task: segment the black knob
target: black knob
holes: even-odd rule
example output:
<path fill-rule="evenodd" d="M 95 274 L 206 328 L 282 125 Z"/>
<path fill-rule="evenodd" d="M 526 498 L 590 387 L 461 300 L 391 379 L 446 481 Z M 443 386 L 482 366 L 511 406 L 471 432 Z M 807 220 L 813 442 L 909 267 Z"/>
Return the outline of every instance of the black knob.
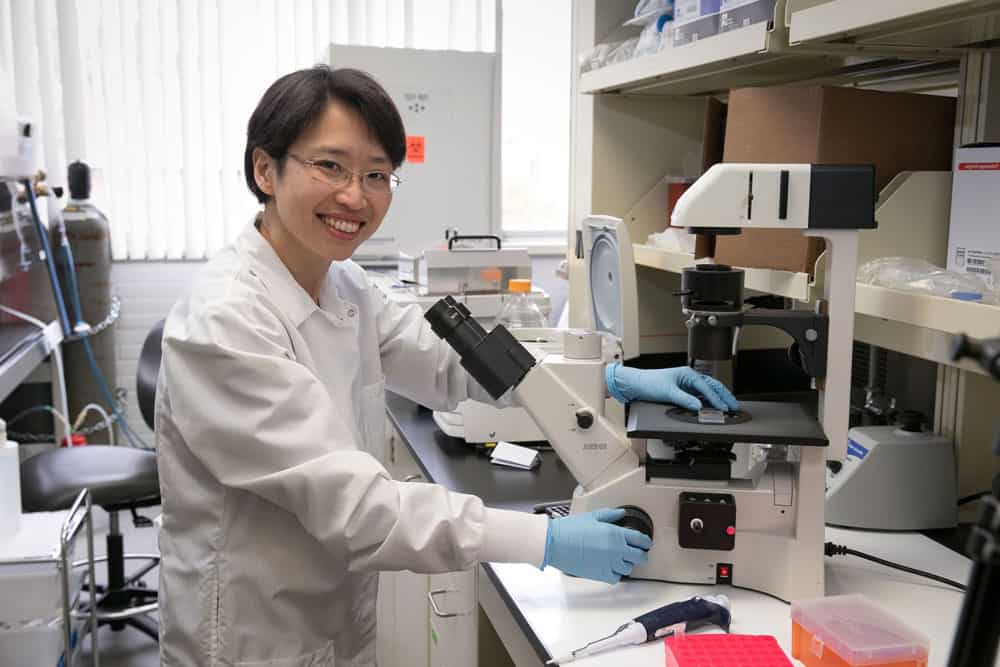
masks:
<path fill-rule="evenodd" d="M 590 428 L 594 422 L 594 414 L 589 410 L 585 409 L 581 409 L 576 411 L 575 415 L 577 424 L 580 428 L 585 430 Z"/>
<path fill-rule="evenodd" d="M 68 166 L 67 174 L 67 178 L 70 195 L 73 199 L 82 200 L 89 199 L 91 192 L 91 171 L 89 167 L 86 163 L 79 161 L 75 161 Z"/>
<path fill-rule="evenodd" d="M 835 460 L 831 460 L 826 462 L 827 467 L 833 474 L 837 474 L 841 472 L 843 465 L 841 461 Z"/>
<path fill-rule="evenodd" d="M 965 357 L 974 356 L 978 354 L 975 343 L 969 337 L 964 334 L 958 334 L 951 339 L 949 354 L 951 361 L 957 361 Z"/>
<path fill-rule="evenodd" d="M 918 433 L 922 432 L 922 425 L 924 421 L 923 414 L 918 411 L 912 410 L 904 410 L 899 416 L 899 421 L 901 429 L 906 432 L 914 433 Z"/>
<path fill-rule="evenodd" d="M 624 506 L 625 516 L 621 519 L 615 522 L 619 526 L 639 531 L 644 534 L 653 539 L 653 523 L 650 517 L 646 512 L 639 508 L 634 506 Z"/>

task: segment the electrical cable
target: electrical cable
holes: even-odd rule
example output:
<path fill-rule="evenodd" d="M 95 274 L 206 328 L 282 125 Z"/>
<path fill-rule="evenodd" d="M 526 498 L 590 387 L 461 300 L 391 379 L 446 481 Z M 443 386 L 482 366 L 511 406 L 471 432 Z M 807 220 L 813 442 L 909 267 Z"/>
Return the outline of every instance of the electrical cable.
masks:
<path fill-rule="evenodd" d="M 964 497 L 958 500 L 958 505 L 960 506 L 977 501 L 989 495 L 991 495 L 991 491 L 981 491 Z"/>
<path fill-rule="evenodd" d="M 0 304 L 0 311 L 20 319 L 36 327 L 45 335 L 45 331 L 47 326 L 44 322 L 30 315 L 13 308 Z M 61 355 L 58 350 L 53 350 L 51 355 L 53 363 L 55 367 L 55 372 L 61 380 L 62 386 L 65 387 L 65 380 L 64 369 Z M 65 416 L 52 406 L 41 406 L 47 409 L 61 420 L 66 428 L 65 437 L 70 440 L 74 432 Z M 59 439 L 57 435 L 53 434 L 52 439 L 55 443 Z M 62 397 L 63 404 L 67 404 L 64 394 Z"/>
<path fill-rule="evenodd" d="M 962 583 L 931 573 L 896 563 L 831 542 L 826 542 L 824 546 L 824 552 L 827 557 L 846 555 L 857 557 L 891 568 L 922 577 L 953 587 L 961 591 L 966 591 L 967 587 Z"/>
<path fill-rule="evenodd" d="M 74 432 L 66 416 L 50 405 L 40 405 L 25 409 L 7 421 L 7 425 L 12 425 L 28 415 L 40 412 L 48 412 L 61 421 L 66 429 L 67 437 L 70 437 Z"/>
<path fill-rule="evenodd" d="M 0 304 L 0 311 L 16 317 L 33 325 L 42 330 L 46 328 L 46 324 L 40 320 L 30 315 L 13 308 Z"/>

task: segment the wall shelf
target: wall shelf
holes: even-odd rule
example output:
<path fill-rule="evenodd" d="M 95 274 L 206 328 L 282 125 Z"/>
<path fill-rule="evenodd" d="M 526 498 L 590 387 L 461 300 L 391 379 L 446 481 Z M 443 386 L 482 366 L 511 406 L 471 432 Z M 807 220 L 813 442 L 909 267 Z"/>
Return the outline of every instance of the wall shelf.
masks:
<path fill-rule="evenodd" d="M 786 16 L 789 42 L 792 46 L 801 45 L 863 44 L 905 48 L 952 49 L 974 44 L 996 37 L 1000 26 L 1000 2 L 993 0 L 788 0 Z"/>
<path fill-rule="evenodd" d="M 861 284 L 857 284 L 855 310 L 857 314 L 907 326 L 930 330 L 949 335 L 964 333 L 977 338 L 1000 337 L 1000 306 L 996 306 Z M 775 270 L 746 268 L 745 287 L 749 290 L 777 295 L 805 302 L 811 301 L 815 285 L 808 274 Z M 635 264 L 673 273 L 680 273 L 683 269 L 709 260 L 694 260 L 690 254 L 670 251 L 646 244 L 633 244 Z M 944 351 L 936 349 L 934 357 L 941 357 Z M 890 343 L 882 346 L 898 349 Z"/>
<path fill-rule="evenodd" d="M 996 306 L 886 288 L 859 284 L 857 288 L 855 309 L 856 313 L 890 321 L 951 334 L 965 333 L 976 338 L 988 338 L 1000 335 L 1000 307 Z"/>
<path fill-rule="evenodd" d="M 692 43 L 610 65 L 581 75 L 579 85 L 580 92 L 594 94 L 691 95 L 753 85 L 771 85 L 818 75 L 838 68 L 841 60 L 818 56 L 804 56 L 781 53 L 779 46 L 784 39 L 784 28 L 779 24 L 777 30 L 766 21 L 702 39 Z M 779 2 L 779 12 L 784 2 Z"/>
<path fill-rule="evenodd" d="M 12 323 L 0 325 L 0 401 L 5 400 L 49 355 L 62 339 L 62 332 L 59 322 L 49 323 L 43 331 L 30 324 Z"/>
<path fill-rule="evenodd" d="M 774 22 L 763 22 L 580 74 L 578 91 L 589 94 L 658 95 L 700 95 L 727 91 L 733 88 L 803 82 L 839 84 L 846 80 L 902 76 L 898 71 L 904 61 L 928 61 L 956 59 L 965 51 L 973 50 L 977 44 L 1000 37 L 1000 0 L 777 0 Z M 932 69 L 927 76 L 941 76 Z M 913 77 L 915 72 L 904 72 L 905 77 Z"/>
<path fill-rule="evenodd" d="M 796 300 L 807 302 L 811 299 L 813 284 L 810 274 L 768 269 L 745 268 L 745 287 L 749 290 L 777 295 Z M 703 263 L 710 260 L 694 260 L 690 254 L 674 252 L 646 244 L 633 244 L 633 252 L 636 264 L 674 273 L 680 273 L 683 269 L 699 263 Z"/>

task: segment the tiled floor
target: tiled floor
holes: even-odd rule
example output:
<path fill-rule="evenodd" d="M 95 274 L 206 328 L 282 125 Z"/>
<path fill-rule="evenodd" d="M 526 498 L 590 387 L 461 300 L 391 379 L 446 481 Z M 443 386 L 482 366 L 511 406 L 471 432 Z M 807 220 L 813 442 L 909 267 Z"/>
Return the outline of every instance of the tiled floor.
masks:
<path fill-rule="evenodd" d="M 127 628 L 120 632 L 113 632 L 107 627 L 99 629 L 100 667 L 159 667 L 158 645 L 144 634 L 132 628 Z M 134 528 L 130 514 L 122 513 L 120 517 L 120 528 L 124 536 L 125 553 L 158 553 L 156 527 Z M 95 509 L 95 555 L 103 555 L 105 551 L 105 536 L 107 532 L 108 517 L 101 509 Z M 76 663 L 80 667 L 89 667 L 91 660 L 88 637 Z M 158 570 L 154 570 L 143 578 L 150 587 L 157 587 Z M 152 519 L 159 515 L 159 507 L 143 509 L 140 514 Z M 97 576 L 100 583 L 106 579 L 105 564 L 97 564 Z M 137 564 L 127 566 L 126 570 L 137 568 Z"/>

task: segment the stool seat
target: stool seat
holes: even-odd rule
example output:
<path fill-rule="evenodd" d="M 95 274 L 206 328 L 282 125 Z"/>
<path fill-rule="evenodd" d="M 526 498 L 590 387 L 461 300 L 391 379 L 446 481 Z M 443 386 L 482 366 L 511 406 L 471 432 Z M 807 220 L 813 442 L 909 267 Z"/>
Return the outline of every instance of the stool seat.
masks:
<path fill-rule="evenodd" d="M 94 504 L 110 512 L 123 509 L 156 505 L 160 502 L 156 456 L 155 452 L 119 446 L 89 445 L 49 451 L 26 460 L 21 466 L 22 507 L 25 512 L 55 511 L 69 508 L 83 488 L 89 489 Z"/>

